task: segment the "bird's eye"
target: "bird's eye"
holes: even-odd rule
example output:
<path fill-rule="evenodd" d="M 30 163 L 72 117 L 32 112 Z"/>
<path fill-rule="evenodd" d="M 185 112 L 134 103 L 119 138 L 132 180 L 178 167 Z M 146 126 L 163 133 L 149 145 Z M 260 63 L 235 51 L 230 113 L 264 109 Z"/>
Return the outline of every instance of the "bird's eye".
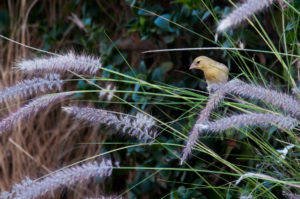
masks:
<path fill-rule="evenodd" d="M 195 62 L 198 64 L 200 64 L 200 61 Z"/>

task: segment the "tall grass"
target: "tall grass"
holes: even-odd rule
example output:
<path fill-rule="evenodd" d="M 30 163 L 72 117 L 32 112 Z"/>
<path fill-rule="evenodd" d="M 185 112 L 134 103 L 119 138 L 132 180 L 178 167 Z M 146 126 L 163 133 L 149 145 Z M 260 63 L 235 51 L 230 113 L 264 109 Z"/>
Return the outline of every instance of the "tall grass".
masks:
<path fill-rule="evenodd" d="M 109 155 L 114 157 L 115 152 L 129 149 L 138 151 L 144 148 L 153 149 L 158 146 L 167 155 L 160 159 L 162 167 L 153 166 L 150 156 L 147 165 L 129 164 L 126 157 L 119 157 L 121 164 L 113 169 L 118 171 L 127 170 L 132 171 L 132 175 L 136 176 L 138 171 L 154 171 L 138 183 L 129 186 L 114 198 L 129 196 L 129 192 L 143 183 L 153 180 L 154 176 L 163 182 L 185 185 L 191 190 L 210 194 L 209 198 L 279 198 L 285 196 L 291 199 L 299 193 L 299 169 L 298 158 L 299 142 L 297 125 L 299 121 L 299 99 L 288 91 L 296 85 L 295 76 L 292 71 L 295 66 L 295 59 L 299 59 L 297 46 L 287 44 L 285 23 L 281 23 L 277 33 L 282 40 L 279 44 L 275 44 L 258 19 L 254 15 L 249 24 L 268 48 L 268 53 L 272 55 L 279 70 L 274 71 L 268 67 L 274 63 L 261 64 L 257 62 L 246 53 L 234 50 L 226 49 L 226 56 L 236 64 L 241 72 L 238 78 L 244 81 L 226 89 L 216 87 L 217 91 L 211 94 L 198 92 L 194 90 L 161 83 L 147 81 L 138 75 L 134 76 L 104 67 L 93 59 L 76 60 L 76 56 L 72 56 L 68 62 L 60 63 L 61 56 L 25 61 L 26 65 L 37 66 L 31 75 L 62 71 L 58 67 L 62 66 L 63 74 L 73 75 L 93 86 L 95 90 L 82 90 L 71 93 L 79 94 L 63 110 L 74 117 L 69 118 L 67 113 L 61 113 L 61 109 L 49 104 L 44 105 L 39 100 L 48 96 L 41 97 L 20 108 L 9 105 L 3 113 L 8 115 L 0 124 L 9 124 L 9 128 L 5 128 L 9 133 L 3 135 L 0 147 L 1 155 L 0 173 L 4 176 L 0 186 L 1 191 L 10 189 L 12 193 L 20 188 L 17 184 L 23 181 L 24 192 L 35 189 L 31 184 L 43 184 L 43 188 L 49 188 L 47 178 L 51 182 L 61 178 L 58 172 L 67 173 L 73 169 L 64 169 L 43 179 L 38 178 L 66 165 L 71 166 L 97 158 Z M 105 103 L 134 108 L 138 112 L 135 116 L 114 108 L 112 111 L 82 107 L 89 103 L 85 98 L 80 98 L 81 95 L 91 96 L 105 91 L 113 95 Z M 80 198 L 96 192 L 102 195 L 109 183 L 106 181 L 101 188 L 84 186 L 68 187 L 75 192 L 66 197 Z M 140 143 L 116 143 L 104 140 L 108 137 L 113 140 L 115 135 L 110 135 L 108 131 L 127 133 L 136 137 Z M 209 43 L 216 45 L 222 50 L 222 39 L 229 42 L 230 47 L 235 48 L 238 42 L 231 34 L 224 32 L 217 42 L 212 40 L 215 30 L 207 30 L 211 32 Z M 150 98 L 147 104 L 152 110 L 140 108 L 137 104 L 119 96 L 124 93 L 128 95 L 142 95 Z M 173 172 L 181 176 L 190 175 L 200 180 L 192 182 L 171 182 L 164 172 Z M 285 17 L 292 15 L 299 21 L 299 14 L 291 4 L 284 0 L 287 8 L 281 8 L 282 21 L 285 22 Z M 220 17 L 207 3 L 201 1 L 217 24 Z M 116 89 L 104 88 L 97 82 L 110 81 L 120 85 Z M 111 74 L 119 78 L 110 78 L 98 76 L 93 78 L 83 75 L 95 75 L 99 71 Z M 263 74 L 270 74 L 280 79 L 274 86 Z M 171 190 L 160 198 L 173 198 L 180 189 Z M 210 143 L 225 140 L 224 151 Z M 204 130 L 217 132 L 225 130 L 225 134 L 203 134 L 198 132 Z M 204 36 L 174 22 L 174 24 L 200 37 Z M 175 159 L 177 164 L 165 168 L 163 163 Z M 83 128 L 81 121 L 92 123 L 93 128 Z M 17 170 L 21 170 L 37 181 L 28 180 Z M 181 159 L 186 142 L 190 146 L 185 157 Z M 110 151 L 100 151 L 103 145 L 113 145 Z M 128 90 L 128 85 L 140 86 L 141 90 Z M 48 191 L 28 192 L 40 196 Z M 165 138 L 175 138 L 179 143 L 168 142 Z M 192 142 L 188 142 L 190 131 L 194 132 Z M 299 42 L 296 33 L 292 36 L 295 44 Z M 98 124 L 105 124 L 116 128 L 103 128 Z M 155 140 L 150 148 L 147 142 L 150 138 Z M 264 50 L 252 49 L 256 53 L 265 54 Z M 170 115 L 172 111 L 180 112 L 179 116 Z M 90 102 L 104 103 L 101 98 Z M 74 167 L 74 173 L 79 172 L 78 177 L 84 176 Z M 73 78 L 64 80 L 72 82 L 78 80 Z M 235 78 L 239 74 L 231 74 L 231 78 Z M 167 113 L 162 107 L 172 110 Z M 85 70 L 87 66 L 92 66 L 91 70 Z M 192 121 L 198 114 L 199 118 L 194 122 Z M 59 65 L 51 64 L 53 59 Z M 48 66 L 45 70 L 36 68 Z M 71 68 L 65 66 L 72 62 Z M 269 86 L 277 87 L 275 91 Z M 155 115 L 153 109 L 160 113 Z M 28 66 L 21 69 L 29 70 Z M 53 153 L 55 157 L 48 157 Z M 89 174 L 87 178 L 95 176 Z M 264 127 L 268 124 L 273 127 Z M 232 24 L 238 25 L 239 21 Z M 227 25 L 227 30 L 232 28 Z M 71 86 L 66 90 L 72 90 Z M 54 193 L 59 197 L 60 193 Z M 41 113 L 42 107 L 45 112 Z"/>

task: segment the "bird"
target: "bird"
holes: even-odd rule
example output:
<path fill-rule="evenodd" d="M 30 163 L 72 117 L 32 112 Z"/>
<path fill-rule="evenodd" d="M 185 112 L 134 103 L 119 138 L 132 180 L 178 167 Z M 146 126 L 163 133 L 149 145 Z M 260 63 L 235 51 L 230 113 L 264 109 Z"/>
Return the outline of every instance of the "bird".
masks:
<path fill-rule="evenodd" d="M 189 70 L 194 69 L 199 69 L 203 71 L 205 76 L 208 88 L 213 84 L 219 84 L 226 83 L 228 80 L 229 68 L 228 70 L 227 66 L 212 59 L 205 56 L 200 56 L 196 58 L 195 58 L 190 66 Z"/>

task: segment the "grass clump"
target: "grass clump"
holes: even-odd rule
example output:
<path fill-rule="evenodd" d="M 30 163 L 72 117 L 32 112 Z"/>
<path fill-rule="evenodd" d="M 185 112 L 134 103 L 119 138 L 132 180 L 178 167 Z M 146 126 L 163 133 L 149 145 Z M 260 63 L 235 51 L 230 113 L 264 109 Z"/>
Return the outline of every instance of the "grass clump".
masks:
<path fill-rule="evenodd" d="M 4 84 L 0 99 L 4 107 L 0 123 L 1 137 L 0 173 L 3 177 L 0 186 L 2 197 L 18 196 L 26 198 L 47 197 L 51 191 L 56 198 L 83 198 L 87 196 L 97 197 L 105 194 L 110 198 L 272 198 L 294 198 L 299 194 L 299 166 L 298 162 L 299 138 L 299 98 L 290 91 L 297 94 L 299 51 L 298 25 L 299 19 L 298 3 L 289 1 L 254 0 L 235 5 L 231 2 L 213 1 L 175 1 L 167 6 L 158 1 L 126 1 L 126 9 L 114 6 L 114 2 L 78 2 L 79 10 L 70 5 L 68 0 L 64 9 L 59 6 L 50 6 L 52 10 L 61 9 L 70 15 L 61 14 L 56 16 L 58 23 L 54 21 L 57 32 L 55 33 L 29 16 L 29 23 L 35 22 L 42 27 L 39 31 L 45 35 L 40 42 L 40 47 L 52 52 L 63 47 L 67 49 L 79 49 L 88 53 L 78 54 L 73 52 L 28 59 L 24 46 L 15 52 L 24 56 L 17 64 L 18 71 L 14 75 L 21 81 L 13 86 L 9 83 Z M 225 84 L 210 86 L 211 92 L 207 92 L 205 79 L 199 78 L 203 74 L 187 71 L 191 61 L 200 54 L 224 63 L 230 70 L 230 81 Z M 85 174 L 91 167 L 98 168 L 100 163 L 87 163 L 100 156 L 111 160 L 107 179 L 98 178 L 102 171 Z M 177 49 L 167 53 L 169 49 L 183 46 L 196 47 L 198 51 L 181 51 Z M 35 14 L 49 8 L 44 2 L 37 2 L 41 10 L 31 7 Z M 24 37 L 32 26 L 22 25 L 24 31 L 15 37 L 25 39 L 30 37 Z M 11 63 L 15 57 L 14 53 L 10 56 L 7 62 Z M 9 41 L 5 50 L 14 49 Z M 116 20 L 113 13 L 124 16 Z M 155 47 L 164 53 L 152 52 Z M 73 167 L 61 170 L 66 164 Z M 93 183 L 87 183 L 90 178 L 96 179 Z M 67 97 L 71 100 L 58 103 Z M 125 136 L 116 136 L 127 134 L 136 139 Z M 21 107 L 16 97 L 22 100 Z M 90 54 L 101 54 L 101 58 Z M 112 162 L 121 162 L 114 166 Z M 61 42 L 54 43 L 61 37 Z M 108 17 L 111 23 L 105 22 Z M 145 49 L 149 53 L 142 54 Z M 9 79 L 7 75 L 2 81 Z"/>

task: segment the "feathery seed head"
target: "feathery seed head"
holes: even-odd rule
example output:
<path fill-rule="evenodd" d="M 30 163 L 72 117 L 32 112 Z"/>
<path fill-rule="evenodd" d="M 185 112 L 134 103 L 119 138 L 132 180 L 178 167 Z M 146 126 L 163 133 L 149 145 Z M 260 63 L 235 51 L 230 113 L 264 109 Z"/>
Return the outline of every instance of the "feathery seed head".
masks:
<path fill-rule="evenodd" d="M 230 28 L 230 27 L 238 25 L 249 17 L 262 10 L 267 7 L 271 6 L 274 0 L 246 0 L 246 2 L 242 4 L 232 12 L 224 19 L 220 22 L 217 28 L 217 32 L 222 32 Z"/>
<path fill-rule="evenodd" d="M 98 61 L 100 60 L 93 57 L 85 55 L 75 55 L 72 51 L 66 54 L 61 56 L 54 56 L 42 58 L 38 58 L 30 60 L 24 60 L 17 63 L 17 67 L 22 71 L 26 73 L 33 74 L 56 73 L 65 74 L 70 71 L 80 74 L 85 75 L 95 75 L 99 69 L 103 65 Z"/>
<path fill-rule="evenodd" d="M 201 130 L 201 124 L 203 124 L 209 120 L 209 117 L 211 113 L 218 105 L 224 98 L 226 93 L 226 89 L 219 89 L 215 91 L 216 92 L 210 94 L 208 102 L 207 102 L 205 107 L 200 113 L 197 118 L 196 122 L 192 129 L 186 142 L 186 145 L 183 151 L 183 154 L 181 158 L 180 162 L 181 166 L 183 163 L 188 157 L 191 153 L 192 149 L 196 143 Z M 226 85 L 229 83 L 225 84 Z"/>
<path fill-rule="evenodd" d="M 109 101 L 111 101 L 114 95 L 114 91 L 116 91 L 116 86 L 111 85 L 113 84 L 109 84 L 105 87 L 106 88 L 104 89 L 109 91 L 105 91 L 101 90 L 99 93 L 99 97 L 98 95 L 99 100 L 102 100 L 106 98 Z"/>
<path fill-rule="evenodd" d="M 283 195 L 284 196 L 288 199 L 299 199 L 300 197 L 300 195 L 299 194 L 291 193 L 283 191 L 282 193 Z"/>
<path fill-rule="evenodd" d="M 270 176 L 264 174 L 249 172 L 246 173 L 240 176 L 240 178 L 236 181 L 235 185 L 239 184 L 243 179 L 250 177 L 263 179 L 268 180 L 278 180 Z"/>
<path fill-rule="evenodd" d="M 292 129 L 296 127 L 298 123 L 297 119 L 292 118 L 288 116 L 279 115 L 271 114 L 255 113 L 251 113 L 249 114 L 242 114 L 234 116 L 226 117 L 219 120 L 213 122 L 209 122 L 205 123 L 205 128 L 198 127 L 203 131 L 206 131 L 217 132 L 221 133 L 231 128 L 236 128 L 250 126 L 254 126 L 252 125 L 258 126 L 265 127 L 269 125 L 277 125 L 279 128 Z"/>
<path fill-rule="evenodd" d="M 18 99 L 24 99 L 38 93 L 46 93 L 55 89 L 59 90 L 60 91 L 62 87 L 63 82 L 58 74 L 49 74 L 42 78 L 35 78 L 27 80 L 20 82 L 13 86 L 4 89 L 4 90 L 0 91 L 0 103 L 2 103 L 6 101 L 12 101 Z"/>
<path fill-rule="evenodd" d="M 209 117 L 212 111 L 224 98 L 226 93 L 231 93 L 243 97 L 247 97 L 251 99 L 257 99 L 265 101 L 271 104 L 279 107 L 293 116 L 300 117 L 300 105 L 298 100 L 288 95 L 272 90 L 257 86 L 246 84 L 236 78 L 224 84 L 211 84 L 210 88 L 212 92 L 206 105 L 199 115 L 196 121 L 196 125 L 194 125 L 191 131 L 185 146 L 181 160 L 182 165 L 191 152 L 193 147 L 197 141 L 199 134 L 204 131 L 221 132 L 227 129 L 234 127 L 246 126 L 253 125 L 258 125 L 262 126 L 271 124 L 275 124 L 282 128 L 293 129 L 297 124 L 297 120 L 289 116 L 282 116 L 284 115 L 277 116 L 273 114 L 265 115 L 267 114 L 233 116 L 228 118 L 224 118 L 214 123 L 208 123 Z M 207 128 L 199 128 L 203 125 Z"/>
<path fill-rule="evenodd" d="M 60 93 L 42 96 L 35 99 L 29 103 L 19 109 L 15 112 L 12 113 L 8 116 L 2 120 L 0 122 L 0 134 L 6 131 L 8 131 L 12 129 L 17 123 L 25 120 L 28 118 L 32 117 L 38 113 L 40 111 L 47 108 L 49 105 L 53 104 L 58 101 L 71 95 L 75 93 L 72 92 L 68 92 L 64 93 Z"/>
<path fill-rule="evenodd" d="M 119 115 L 100 109 L 78 107 L 76 106 L 72 106 L 70 107 L 63 107 L 64 111 L 78 119 L 92 125 L 98 125 L 102 124 L 114 126 L 118 131 L 129 134 L 130 135 L 136 137 L 141 140 L 148 141 L 150 140 L 150 144 L 156 136 L 157 131 L 152 129 L 156 123 L 152 118 L 145 115 L 141 113 L 137 113 L 135 116 L 125 115 L 127 116 Z"/>
<path fill-rule="evenodd" d="M 294 117 L 299 117 L 300 115 L 300 102 L 295 97 L 287 95 L 287 94 L 273 90 L 249 84 L 247 84 L 237 79 L 231 81 L 226 84 L 222 85 L 218 84 L 214 84 L 210 86 L 212 90 L 222 90 L 228 93 L 243 97 L 247 97 L 251 99 L 261 100 L 269 103 L 280 108 L 284 111 L 290 114 Z"/>
<path fill-rule="evenodd" d="M 28 177 L 19 184 L 13 186 L 10 193 L 6 192 L 2 193 L 0 196 L 1 199 L 8 199 L 12 198 L 25 199 L 31 199 L 45 197 L 46 194 L 50 193 L 63 186 L 71 186 L 80 182 L 86 181 L 93 177 L 107 177 L 111 175 L 113 166 L 111 160 L 104 160 L 99 164 L 98 162 L 87 163 L 80 166 L 76 166 L 59 171 L 52 174 L 42 179 L 34 181 L 29 178 Z"/>

